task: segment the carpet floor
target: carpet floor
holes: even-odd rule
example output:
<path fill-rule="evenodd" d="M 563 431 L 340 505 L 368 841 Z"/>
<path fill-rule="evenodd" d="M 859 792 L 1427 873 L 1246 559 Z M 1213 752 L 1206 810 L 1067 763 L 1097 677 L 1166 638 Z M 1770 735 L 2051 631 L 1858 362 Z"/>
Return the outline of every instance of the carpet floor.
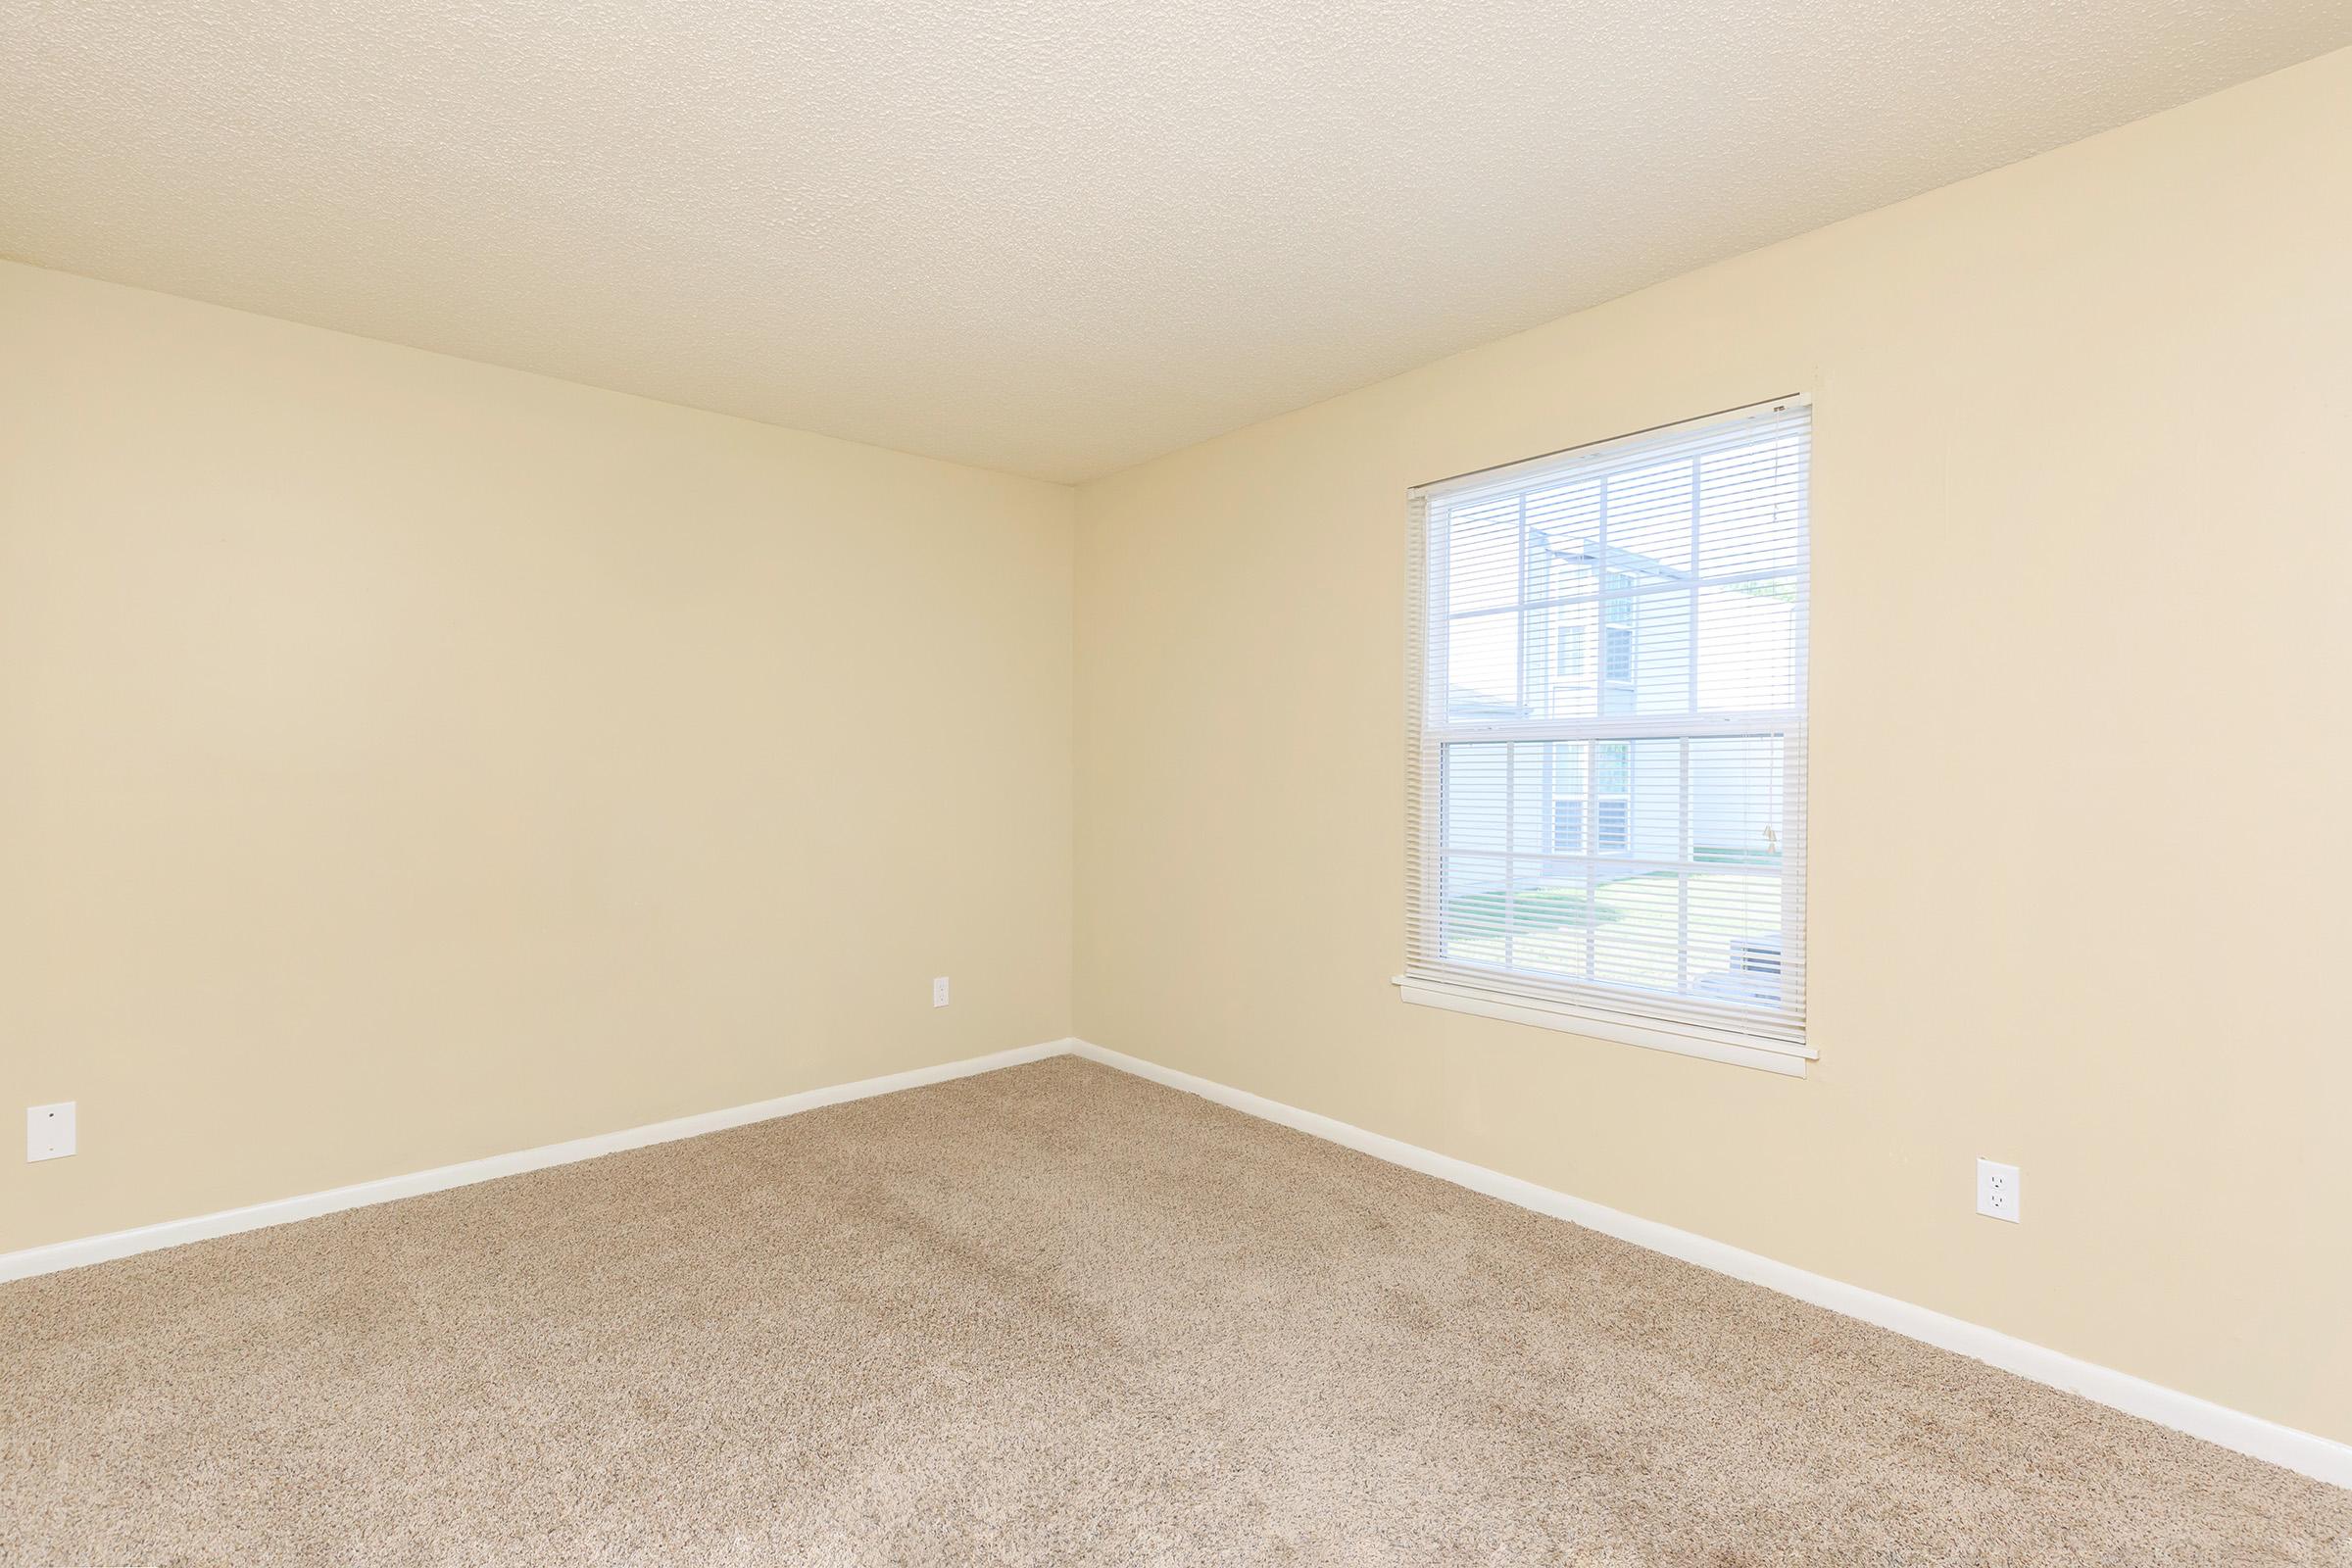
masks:
<path fill-rule="evenodd" d="M 0 1287 L 0 1559 L 12 1563 L 1523 1563 L 1733 1565 L 2338 1564 L 2352 1561 L 2352 1495 L 1933 1348 L 1073 1058 L 1055 1059 L 556 1169 Z"/>

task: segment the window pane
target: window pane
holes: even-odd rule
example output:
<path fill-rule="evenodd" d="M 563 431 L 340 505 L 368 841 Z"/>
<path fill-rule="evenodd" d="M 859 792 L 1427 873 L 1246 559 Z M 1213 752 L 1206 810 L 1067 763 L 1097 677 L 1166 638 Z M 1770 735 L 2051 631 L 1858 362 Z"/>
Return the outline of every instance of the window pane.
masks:
<path fill-rule="evenodd" d="M 1785 741 L 1777 736 L 1692 740 L 1690 746 L 1691 859 L 1702 863 L 1773 867 L 1780 864 L 1786 828 Z"/>
<path fill-rule="evenodd" d="M 1531 489 L 1526 496 L 1527 526 L 1543 541 L 1544 548 L 1559 558 L 1591 561 L 1600 522 L 1601 481 L 1588 477 Z"/>
<path fill-rule="evenodd" d="M 1441 762 L 1444 792 L 1443 847 L 1450 851 L 1483 851 L 1500 854 L 1508 847 L 1505 803 L 1507 753 L 1506 746 L 1457 744 L 1445 747 Z"/>
<path fill-rule="evenodd" d="M 1450 512 L 1435 521 L 1443 530 L 1449 613 L 1508 606 L 1520 602 L 1519 562 L 1519 510 L 1516 500 L 1507 500 Z"/>
<path fill-rule="evenodd" d="M 1447 674 L 1447 709 L 1453 721 L 1468 722 L 1524 716 L 1520 683 L 1521 666 L 1520 616 L 1515 611 L 1457 619 L 1451 623 Z"/>
<path fill-rule="evenodd" d="M 1800 617 L 1797 587 L 1785 580 L 1702 589 L 1699 607 L 1698 706 L 1701 710 L 1778 710 L 1795 707 L 1798 701 Z"/>
<path fill-rule="evenodd" d="M 1578 681 L 1585 675 L 1592 639 L 1589 610 L 1584 607 L 1563 607 L 1553 612 L 1555 659 L 1554 675 Z"/>
<path fill-rule="evenodd" d="M 1679 576 L 1686 574 L 1690 566 L 1692 483 L 1696 467 L 1687 459 L 1619 473 L 1610 479 L 1607 531 L 1611 566 L 1626 564 L 1650 576 Z"/>
<path fill-rule="evenodd" d="M 1777 874 L 1741 870 L 1694 875 L 1690 878 L 1690 959 L 1693 992 L 1719 1000 L 1755 1004 L 1775 1004 L 1782 999 L 1782 884 Z"/>
<path fill-rule="evenodd" d="M 1586 978 L 1591 909 L 1583 869 L 1551 862 L 1522 861 L 1514 865 L 1511 947 L 1513 966 L 1568 978 Z"/>
<path fill-rule="evenodd" d="M 1443 860 L 1441 895 L 1445 956 L 1452 961 L 1498 966 L 1504 962 L 1505 903 L 1508 889 L 1507 862 L 1499 858 L 1449 856 Z"/>
<path fill-rule="evenodd" d="M 1772 439 L 1700 460 L 1702 491 L 1701 571 L 1708 578 L 1755 572 L 1790 572 L 1802 569 L 1805 482 L 1805 441 L 1794 435 Z"/>
<path fill-rule="evenodd" d="M 1608 627 L 1610 666 L 1602 709 L 1603 712 L 1638 712 L 1645 715 L 1689 711 L 1691 705 L 1690 650 L 1691 590 L 1655 576 L 1633 579 L 1634 588 L 1624 601 L 1605 602 L 1605 612 L 1616 612 L 1620 624 Z"/>
<path fill-rule="evenodd" d="M 1680 878 L 1672 872 L 1619 873 L 1601 875 L 1596 892 L 1596 947 L 1593 979 L 1612 983 L 1667 991 L 1678 990 L 1680 969 L 1678 913 Z"/>
<path fill-rule="evenodd" d="M 1548 802 L 1556 792 L 1549 786 L 1547 770 L 1558 748 L 1545 743 L 1462 742 L 1446 745 L 1440 761 L 1444 796 L 1442 848 L 1449 851 L 1515 854 L 1546 853 L 1550 821 Z"/>

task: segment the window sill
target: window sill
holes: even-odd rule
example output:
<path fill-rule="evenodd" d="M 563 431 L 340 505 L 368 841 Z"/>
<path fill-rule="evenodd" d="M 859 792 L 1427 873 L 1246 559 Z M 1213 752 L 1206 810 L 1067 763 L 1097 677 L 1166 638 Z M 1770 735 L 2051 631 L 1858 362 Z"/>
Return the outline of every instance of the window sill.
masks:
<path fill-rule="evenodd" d="M 1402 1002 L 1510 1021 L 1797 1077 L 1807 1076 L 1808 1062 L 1818 1056 L 1811 1048 L 1760 1043 L 1749 1037 L 1692 1026 L 1632 1022 L 1604 1013 L 1460 985 L 1399 976 L 1394 980 Z"/>

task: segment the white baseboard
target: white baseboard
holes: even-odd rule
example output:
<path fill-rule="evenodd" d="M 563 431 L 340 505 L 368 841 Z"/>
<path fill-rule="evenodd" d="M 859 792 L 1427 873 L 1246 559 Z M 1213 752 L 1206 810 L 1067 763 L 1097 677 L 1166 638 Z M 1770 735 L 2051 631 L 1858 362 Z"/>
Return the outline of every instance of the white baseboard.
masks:
<path fill-rule="evenodd" d="M 332 1212 L 394 1200 L 732 1128 L 828 1105 L 941 1082 L 1065 1054 L 1076 1044 L 1066 1039 L 810 1091 L 619 1131 L 246 1206 L 0 1254 L 0 1282 L 64 1270 L 216 1237 L 278 1225 Z"/>
<path fill-rule="evenodd" d="M 1964 1355 L 2205 1441 L 2334 1485 L 2352 1489 L 2352 1446 L 2251 1415 L 1917 1305 L 1816 1274 L 1694 1234 L 1638 1217 L 1228 1086 L 1140 1059 L 1080 1040 L 1072 1048 L 1084 1057 L 1544 1214 L 1557 1217 Z"/>
<path fill-rule="evenodd" d="M 19 1279 L 567 1163 L 1072 1053 L 1095 1061 L 1461 1186 L 1796 1298 L 2334 1485 L 2352 1488 L 2352 1446 L 2232 1409 L 1916 1305 L 1292 1106 L 1079 1040 L 1060 1040 L 532 1149 L 233 1209 L 0 1254 L 0 1281 Z"/>

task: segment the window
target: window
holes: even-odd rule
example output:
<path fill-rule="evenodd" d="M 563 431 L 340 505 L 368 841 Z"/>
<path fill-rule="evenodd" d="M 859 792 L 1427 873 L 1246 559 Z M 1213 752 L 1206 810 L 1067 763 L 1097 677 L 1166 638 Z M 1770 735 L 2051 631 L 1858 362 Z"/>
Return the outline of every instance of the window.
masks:
<path fill-rule="evenodd" d="M 1555 673 L 1561 676 L 1578 677 L 1583 674 L 1586 657 L 1584 629 L 1580 626 L 1563 623 L 1556 630 Z"/>
<path fill-rule="evenodd" d="M 1804 1070 L 1803 810 L 1810 407 L 1791 399 L 1424 487 L 1413 494 L 1411 845 L 1406 998 L 1791 1072 Z"/>
<path fill-rule="evenodd" d="M 1630 774 L 1630 747 L 1620 742 L 1592 742 L 1589 769 L 1584 757 L 1571 752 L 1572 760 L 1555 771 L 1552 801 L 1553 852 L 1579 856 L 1588 850 L 1601 856 L 1625 854 L 1629 846 L 1631 825 Z M 1586 845 L 1583 828 L 1589 818 L 1594 825 L 1592 845 Z M 1556 793 L 1561 787 L 1573 792 L 1566 795 Z M 1590 790 L 1582 781 L 1590 777 Z"/>
<path fill-rule="evenodd" d="M 1553 852 L 1563 854 L 1581 854 L 1585 848 L 1584 831 L 1586 802 L 1580 795 L 1553 800 Z"/>
<path fill-rule="evenodd" d="M 1604 680 L 1615 685 L 1631 685 L 1634 680 L 1635 623 L 1631 574 L 1612 571 L 1604 574 L 1602 609 Z"/>
<path fill-rule="evenodd" d="M 1594 853 L 1598 855 L 1622 854 L 1627 852 L 1630 840 L 1630 799 L 1619 797 L 1612 799 L 1597 799 L 1594 804 Z"/>

